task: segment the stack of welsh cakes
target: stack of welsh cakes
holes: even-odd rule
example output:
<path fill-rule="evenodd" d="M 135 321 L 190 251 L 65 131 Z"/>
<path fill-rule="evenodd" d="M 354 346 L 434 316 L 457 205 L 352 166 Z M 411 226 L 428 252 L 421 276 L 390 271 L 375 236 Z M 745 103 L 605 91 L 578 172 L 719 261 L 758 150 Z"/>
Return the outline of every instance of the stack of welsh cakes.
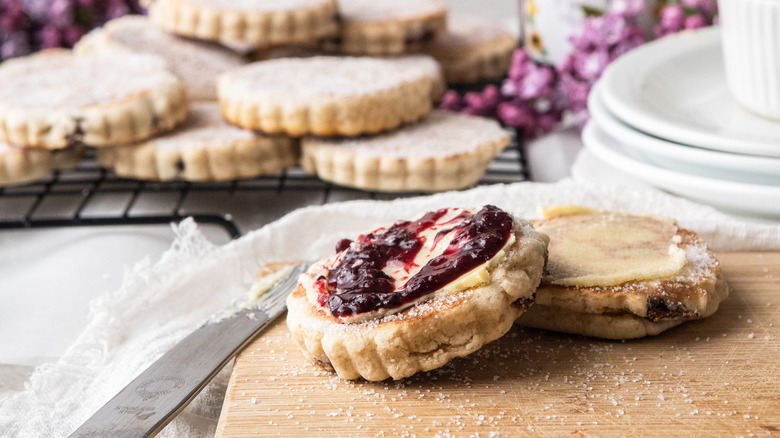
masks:
<path fill-rule="evenodd" d="M 252 2 L 219 0 L 155 0 L 149 7 L 149 17 L 129 16 L 114 20 L 84 37 L 72 51 L 52 50 L 0 64 L 0 185 L 17 184 L 45 177 L 52 169 L 77 164 L 84 146 L 96 148 L 99 163 L 122 177 L 153 180 L 215 181 L 257 177 L 302 164 L 305 170 L 335 184 L 375 191 L 436 191 L 473 186 L 509 139 L 496 121 L 431 110 L 445 88 L 443 76 L 451 83 L 484 79 L 506 73 L 514 46 L 514 38 L 499 26 L 467 17 L 448 17 L 445 5 L 439 0 L 409 0 L 390 2 L 359 0 L 270 0 Z"/>

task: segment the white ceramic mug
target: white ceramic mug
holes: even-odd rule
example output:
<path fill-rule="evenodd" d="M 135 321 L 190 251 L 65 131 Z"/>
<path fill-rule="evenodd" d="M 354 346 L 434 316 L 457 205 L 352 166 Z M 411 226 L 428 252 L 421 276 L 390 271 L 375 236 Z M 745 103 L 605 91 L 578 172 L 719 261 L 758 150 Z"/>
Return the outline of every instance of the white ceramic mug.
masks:
<path fill-rule="evenodd" d="M 729 89 L 737 102 L 746 109 L 756 114 L 773 119 L 780 120 L 780 0 L 718 0 L 719 7 L 725 68 Z"/>

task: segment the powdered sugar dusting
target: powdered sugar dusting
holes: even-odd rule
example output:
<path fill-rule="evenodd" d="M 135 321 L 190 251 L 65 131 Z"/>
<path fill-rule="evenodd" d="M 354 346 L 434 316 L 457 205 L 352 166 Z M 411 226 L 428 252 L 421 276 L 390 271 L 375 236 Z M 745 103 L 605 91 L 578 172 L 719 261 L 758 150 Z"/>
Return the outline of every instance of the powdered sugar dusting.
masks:
<path fill-rule="evenodd" d="M 103 54 L 94 56 L 76 57 L 64 50 L 54 50 L 15 60 L 0 67 L 0 100 L 3 106 L 28 109 L 55 109 L 62 110 L 75 109 L 90 105 L 103 104 L 153 90 L 159 87 L 179 82 L 175 76 L 166 70 L 164 61 L 156 56 L 135 54 Z"/>
<path fill-rule="evenodd" d="M 420 69 L 426 73 L 431 79 L 434 84 L 438 84 L 442 87 L 445 87 L 443 75 L 440 64 L 431 56 L 423 54 L 404 54 L 406 55 L 382 57 L 381 59 L 394 63 L 405 69 Z M 281 46 L 276 48 L 270 49 L 264 54 L 264 59 L 268 60 L 282 58 L 304 58 L 318 56 L 324 56 L 325 52 L 312 47 L 296 46 Z"/>
<path fill-rule="evenodd" d="M 430 43 L 432 47 L 441 48 L 466 48 L 473 45 L 488 42 L 500 38 L 513 38 L 512 34 L 502 26 L 502 23 L 489 20 L 489 19 L 460 15 L 449 15 L 448 21 L 447 33 L 440 38 Z"/>
<path fill-rule="evenodd" d="M 413 18 L 419 17 L 423 18 L 427 15 L 440 14 L 446 13 L 446 5 L 444 1 L 440 0 L 399 0 L 387 1 L 365 0 L 339 0 L 339 12 L 341 19 L 348 23 L 366 21 L 384 21 Z"/>
<path fill-rule="evenodd" d="M 442 74 L 441 67 L 439 63 L 431 56 L 419 54 L 409 54 L 395 57 L 382 58 L 400 65 L 405 68 L 418 68 L 424 71 L 434 80 L 439 80 Z"/>
<path fill-rule="evenodd" d="M 169 150 L 179 150 L 212 146 L 217 145 L 229 145 L 233 142 L 243 140 L 252 140 L 257 136 L 250 131 L 240 129 L 226 123 L 222 117 L 217 102 L 203 102 L 192 105 L 186 124 L 169 134 L 148 140 L 158 148 Z"/>
<path fill-rule="evenodd" d="M 127 16 L 120 19 L 109 22 L 97 37 L 106 39 L 107 43 L 103 50 L 110 50 L 118 47 L 136 52 L 148 53 L 160 56 L 166 60 L 169 68 L 191 88 L 195 88 L 195 93 L 190 93 L 191 97 L 216 99 L 216 78 L 220 73 L 247 63 L 242 57 L 220 46 L 189 39 L 180 38 L 162 30 L 145 17 L 139 16 Z"/>
<path fill-rule="evenodd" d="M 662 283 L 666 283 L 686 285 L 696 285 L 697 281 L 709 278 L 714 278 L 715 274 L 713 270 L 719 264 L 705 244 L 701 242 L 697 242 L 684 246 L 686 258 L 686 263 L 682 270 L 670 277 L 662 280 L 649 281 L 637 283 L 634 287 L 639 290 L 650 291 L 656 292 L 656 288 L 662 289 L 657 292 L 662 296 L 669 296 L 662 286 L 661 288 Z M 697 295 L 705 292 L 697 288 L 690 293 Z"/>
<path fill-rule="evenodd" d="M 343 139 L 333 139 L 313 138 L 304 140 L 304 147 L 311 146 L 333 151 L 346 151 L 364 156 L 374 156 L 394 158 L 436 158 L 468 153 L 472 153 L 479 148 L 495 142 L 508 141 L 507 133 L 494 121 L 478 117 L 433 110 L 429 116 L 416 124 L 408 125 L 401 129 L 377 136 Z"/>
<path fill-rule="evenodd" d="M 264 61 L 245 66 L 223 75 L 220 80 L 221 88 L 220 92 L 235 96 L 256 95 L 295 101 L 308 101 L 313 98 L 327 98 L 356 96 L 393 89 L 409 81 L 413 81 L 425 76 L 425 72 L 419 69 L 404 68 L 390 61 L 370 58 L 324 57 L 284 58 Z"/>
<path fill-rule="evenodd" d="M 308 9 L 317 8 L 329 4 L 333 0 L 275 0 L 269 1 L 247 0 L 187 0 L 181 3 L 188 3 L 214 8 L 252 12 L 262 12 L 289 11 L 299 9 Z"/>
<path fill-rule="evenodd" d="M 697 278 L 705 277 L 713 275 L 712 268 L 717 265 L 716 261 L 704 243 L 689 245 L 685 247 L 686 259 L 686 267 L 679 277 L 675 277 L 676 280 L 685 281 L 693 280 Z"/>

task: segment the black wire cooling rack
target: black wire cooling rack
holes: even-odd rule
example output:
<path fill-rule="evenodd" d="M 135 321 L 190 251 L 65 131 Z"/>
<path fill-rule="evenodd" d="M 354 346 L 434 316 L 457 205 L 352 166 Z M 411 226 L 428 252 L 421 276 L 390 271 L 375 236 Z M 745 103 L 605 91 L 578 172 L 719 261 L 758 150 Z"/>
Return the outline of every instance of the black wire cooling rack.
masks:
<path fill-rule="evenodd" d="M 389 199 L 420 195 L 421 193 L 387 194 L 342 188 L 322 181 L 298 168 L 289 169 L 281 173 L 248 180 L 212 183 L 172 182 L 150 182 L 121 178 L 99 167 L 93 154 L 89 154 L 76 168 L 54 172 L 49 179 L 29 185 L 0 188 L 0 230 L 83 226 L 168 224 L 192 216 L 198 223 L 216 225 L 222 228 L 234 239 L 242 235 L 241 228 L 261 226 L 296 208 L 354 199 Z M 529 181 L 530 175 L 522 146 L 513 135 L 513 141 L 492 163 L 478 185 Z M 239 217 L 253 217 L 250 221 L 237 219 Z"/>

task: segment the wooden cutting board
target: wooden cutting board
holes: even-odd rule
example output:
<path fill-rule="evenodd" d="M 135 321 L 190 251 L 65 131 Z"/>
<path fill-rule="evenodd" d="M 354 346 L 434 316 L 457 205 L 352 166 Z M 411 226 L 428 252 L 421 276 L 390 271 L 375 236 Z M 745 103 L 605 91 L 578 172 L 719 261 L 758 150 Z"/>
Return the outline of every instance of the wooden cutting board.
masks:
<path fill-rule="evenodd" d="M 719 253 L 732 293 L 715 315 L 705 320 L 688 323 L 656 337 L 626 342 L 603 341 L 515 327 L 507 335 L 466 358 L 457 359 L 442 368 L 399 381 L 376 382 L 344 381 L 306 362 L 289 335 L 283 318 L 252 344 L 236 360 L 217 429 L 216 437 L 273 436 L 514 436 L 529 434 L 544 436 L 682 436 L 760 436 L 780 434 L 780 253 Z"/>

